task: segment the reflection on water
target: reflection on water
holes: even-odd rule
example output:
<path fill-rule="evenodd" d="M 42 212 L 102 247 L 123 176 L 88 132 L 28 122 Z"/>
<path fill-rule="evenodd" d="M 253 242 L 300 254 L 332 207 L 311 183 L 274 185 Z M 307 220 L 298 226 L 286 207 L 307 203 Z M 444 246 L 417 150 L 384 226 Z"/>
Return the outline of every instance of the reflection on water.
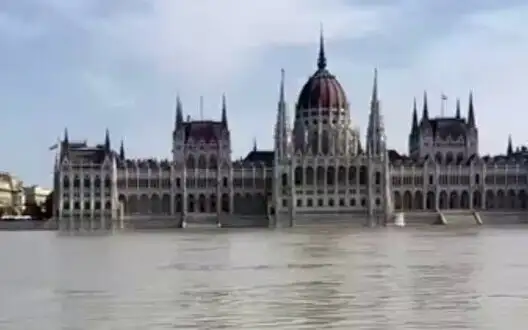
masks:
<path fill-rule="evenodd" d="M 528 318 L 528 261 L 522 253 L 528 248 L 528 230 L 521 228 L 512 229 L 480 228 L 371 229 L 335 227 L 331 228 L 298 228 L 276 231 L 241 230 L 175 231 L 160 233 L 130 233 L 107 237 L 59 237 L 53 233 L 37 232 L 0 232 L 0 329 L 7 329 L 202 329 L 524 329 Z"/>

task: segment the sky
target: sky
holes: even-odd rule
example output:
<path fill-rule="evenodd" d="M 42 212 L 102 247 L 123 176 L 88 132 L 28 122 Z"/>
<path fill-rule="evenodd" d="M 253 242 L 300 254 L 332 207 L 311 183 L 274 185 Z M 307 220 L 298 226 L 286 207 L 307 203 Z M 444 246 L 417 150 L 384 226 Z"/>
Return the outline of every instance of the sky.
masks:
<path fill-rule="evenodd" d="M 68 127 L 70 140 L 85 140 L 94 144 L 103 142 L 105 130 L 109 128 L 113 147 L 124 141 L 128 158 L 169 158 L 176 96 L 181 97 L 185 114 L 195 119 L 220 119 L 222 93 L 226 94 L 234 157 L 245 156 L 256 138 L 260 149 L 271 149 L 281 68 L 285 68 L 287 102 L 292 112 L 301 87 L 316 68 L 320 24 L 324 27 L 328 67 L 344 87 L 350 104 L 352 121 L 365 136 L 373 71 L 378 67 L 380 98 L 390 147 L 406 153 L 413 99 L 417 97 L 420 106 L 423 93 L 427 89 L 430 115 L 441 115 L 441 93 L 448 97 L 445 114 L 454 114 L 456 98 L 460 97 L 465 115 L 469 92 L 473 90 L 481 154 L 505 152 L 509 133 L 516 145 L 524 144 L 528 133 L 525 128 L 528 117 L 524 109 L 528 78 L 528 20 L 528 5 L 525 0 L 449 0 L 435 1 L 413 0 L 270 0 L 264 1 L 214 0 L 1 0 L 0 5 L 0 68 L 1 154 L 0 171 L 8 171 L 26 183 L 50 186 L 55 155 L 49 149 Z M 203 96 L 203 111 L 199 110 Z"/>

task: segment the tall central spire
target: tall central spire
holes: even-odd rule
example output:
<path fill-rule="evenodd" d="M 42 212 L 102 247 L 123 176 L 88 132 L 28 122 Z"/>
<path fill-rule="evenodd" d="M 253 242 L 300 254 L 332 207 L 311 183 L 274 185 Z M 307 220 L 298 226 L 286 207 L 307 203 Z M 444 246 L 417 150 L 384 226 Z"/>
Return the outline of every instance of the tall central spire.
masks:
<path fill-rule="evenodd" d="M 319 54 L 317 64 L 319 70 L 323 70 L 326 69 L 327 63 L 324 47 L 324 38 L 323 27 L 321 23 L 320 30 L 320 41 Z"/>
<path fill-rule="evenodd" d="M 378 105 L 378 71 L 376 67 L 374 70 L 374 76 L 373 85 L 371 102 L 373 102 L 373 105 L 376 106 Z"/>

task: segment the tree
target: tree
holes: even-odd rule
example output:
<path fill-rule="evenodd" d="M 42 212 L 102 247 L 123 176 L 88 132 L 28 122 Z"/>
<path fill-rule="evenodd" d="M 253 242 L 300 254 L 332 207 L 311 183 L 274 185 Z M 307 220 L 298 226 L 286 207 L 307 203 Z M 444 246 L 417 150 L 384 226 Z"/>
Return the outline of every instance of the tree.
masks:
<path fill-rule="evenodd" d="M 45 219 L 50 219 L 53 215 L 53 211 L 55 207 L 54 198 L 54 191 L 52 191 L 46 198 L 45 202 L 44 203 L 44 210 L 42 216 Z"/>

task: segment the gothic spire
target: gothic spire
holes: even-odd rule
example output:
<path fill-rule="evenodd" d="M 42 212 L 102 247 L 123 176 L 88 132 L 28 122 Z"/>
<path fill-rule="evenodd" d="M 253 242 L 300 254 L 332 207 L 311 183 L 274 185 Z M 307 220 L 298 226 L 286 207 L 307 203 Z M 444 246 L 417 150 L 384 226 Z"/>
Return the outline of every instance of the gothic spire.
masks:
<path fill-rule="evenodd" d="M 255 136 L 253 139 L 253 151 L 255 151 L 256 153 L 257 149 L 257 140 Z"/>
<path fill-rule="evenodd" d="M 429 119 L 428 105 L 427 98 L 427 91 L 424 91 L 423 98 L 423 106 L 422 117 L 422 121 L 428 121 Z"/>
<path fill-rule="evenodd" d="M 416 98 L 414 98 L 413 101 L 413 107 L 412 124 L 412 131 L 415 132 L 418 128 L 418 120 L 417 109 L 417 105 Z"/>
<path fill-rule="evenodd" d="M 286 112 L 285 89 L 285 73 L 284 69 L 281 69 L 281 78 L 280 85 L 279 98 L 277 112 L 277 116 L 275 128 L 275 152 L 278 158 L 281 158 L 285 156 L 287 150 L 288 136 L 287 137 L 288 131 L 288 121 Z"/>
<path fill-rule="evenodd" d="M 65 146 L 66 144 L 66 147 L 69 143 L 69 139 L 68 130 L 66 127 L 64 130 L 64 135 L 63 142 Z"/>
<path fill-rule="evenodd" d="M 327 63 L 324 46 L 324 38 L 323 27 L 321 23 L 320 32 L 320 39 L 319 52 L 317 64 L 319 70 L 323 70 L 326 69 Z"/>
<path fill-rule="evenodd" d="M 474 93 L 470 92 L 469 99 L 468 119 L 468 126 L 475 128 L 476 124 L 475 119 L 474 109 L 473 98 L 473 94 Z"/>
<path fill-rule="evenodd" d="M 107 128 L 105 132 L 105 139 L 104 146 L 106 151 L 110 151 L 111 148 L 110 137 L 109 129 Z"/>
<path fill-rule="evenodd" d="M 124 142 L 125 141 L 121 140 L 119 156 L 121 160 L 125 160 L 125 155 Z"/>
<path fill-rule="evenodd" d="M 222 119 L 221 119 L 223 126 L 227 128 L 228 124 L 227 115 L 227 105 L 225 92 L 222 96 Z"/>
<path fill-rule="evenodd" d="M 461 111 L 460 100 L 461 99 L 457 98 L 456 103 L 456 118 L 459 119 L 461 118 Z"/>
<path fill-rule="evenodd" d="M 511 156 L 513 153 L 513 147 L 512 138 L 510 134 L 508 138 L 507 152 L 507 156 Z"/>
<path fill-rule="evenodd" d="M 374 107 L 378 105 L 378 71 L 376 67 L 374 70 L 374 76 L 372 92 L 371 101 L 372 102 L 374 103 Z"/>
<path fill-rule="evenodd" d="M 378 95 L 378 72 L 376 68 L 374 71 L 373 89 L 371 102 L 371 106 L 367 131 L 367 153 L 374 156 L 381 155 L 384 149 L 384 126 L 380 111 Z"/>
<path fill-rule="evenodd" d="M 183 123 L 183 112 L 181 100 L 178 94 L 176 101 L 176 105 L 175 124 L 174 128 L 175 132 L 178 128 L 180 128 Z"/>

